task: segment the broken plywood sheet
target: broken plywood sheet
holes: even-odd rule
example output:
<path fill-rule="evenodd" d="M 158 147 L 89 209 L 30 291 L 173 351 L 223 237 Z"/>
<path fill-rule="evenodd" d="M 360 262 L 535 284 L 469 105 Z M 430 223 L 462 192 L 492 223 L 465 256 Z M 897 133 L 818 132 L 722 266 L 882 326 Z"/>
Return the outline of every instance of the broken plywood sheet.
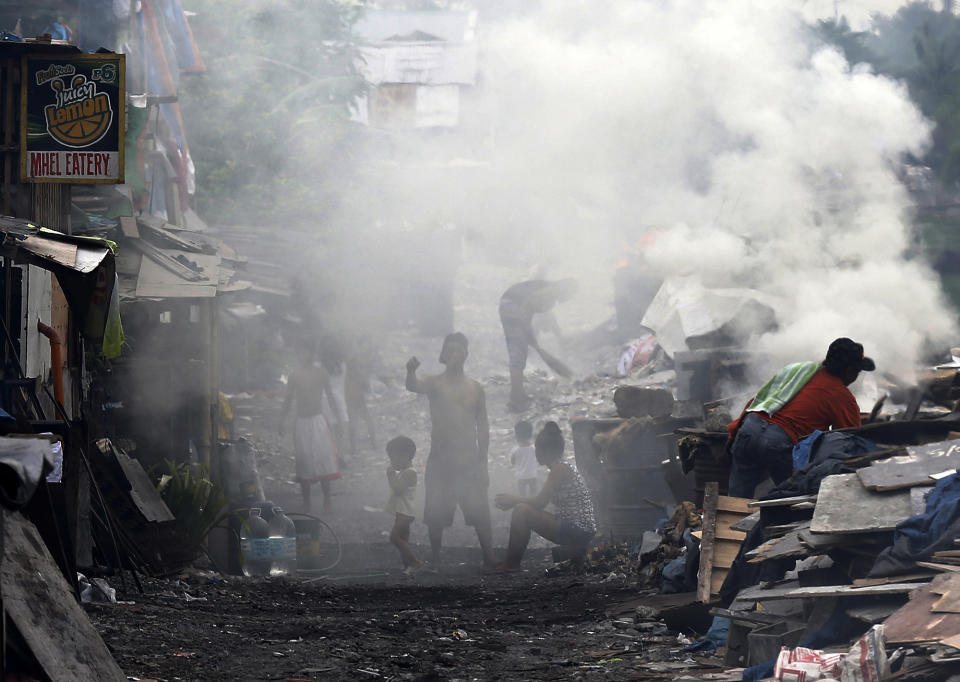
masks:
<path fill-rule="evenodd" d="M 769 540 L 747 554 L 748 563 L 757 563 L 768 560 L 805 556 L 810 553 L 809 549 L 800 542 L 800 531 L 796 530 L 780 537 Z"/>
<path fill-rule="evenodd" d="M 909 601 L 884 621 L 884 632 L 887 644 L 905 644 L 943 640 L 960 634 L 960 614 L 948 613 L 932 613 L 932 609 L 941 597 L 930 588 L 942 585 L 947 581 L 951 580 L 954 576 L 942 575 L 934 579 L 933 583 L 924 586 L 912 592 Z"/>
<path fill-rule="evenodd" d="M 857 473 L 864 486 L 874 490 L 890 490 L 930 484 L 930 476 L 949 470 L 955 470 L 960 464 L 960 440 L 952 440 L 907 448 L 907 455 L 893 457 L 875 462 L 869 466 L 859 469 Z"/>
<path fill-rule="evenodd" d="M 130 484 L 130 495 L 139 510 L 147 521 L 156 522 L 173 521 L 175 517 L 166 505 L 156 487 L 152 482 L 140 463 L 122 452 L 116 451 L 115 456 Z"/>
<path fill-rule="evenodd" d="M 822 481 L 810 529 L 814 533 L 856 533 L 892 530 L 899 523 L 912 515 L 909 491 L 883 492 L 874 492 L 863 487 L 857 474 L 840 474 L 825 477 Z"/>
<path fill-rule="evenodd" d="M 0 587 L 5 611 L 17 627 L 44 671 L 54 682 L 72 680 L 113 680 L 123 682 L 126 678 L 88 618 L 76 601 L 74 593 L 59 570 L 33 524 L 19 513 L 5 512 L 3 516 L 3 560 L 0 569 Z"/>
<path fill-rule="evenodd" d="M 942 594 L 931 610 L 935 613 L 951 613 L 960 614 L 960 574 L 953 573 L 951 574 L 946 574 L 943 580 L 937 582 L 937 587 L 942 589 L 930 588 L 935 594 Z"/>

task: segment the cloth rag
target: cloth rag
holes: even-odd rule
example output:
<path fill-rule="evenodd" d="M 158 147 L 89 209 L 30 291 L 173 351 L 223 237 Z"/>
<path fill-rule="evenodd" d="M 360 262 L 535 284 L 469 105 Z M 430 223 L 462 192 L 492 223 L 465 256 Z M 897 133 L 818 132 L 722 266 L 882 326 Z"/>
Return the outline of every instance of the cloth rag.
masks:
<path fill-rule="evenodd" d="M 807 361 L 788 365 L 782 369 L 778 373 L 759 389 L 756 396 L 747 408 L 747 412 L 763 412 L 771 416 L 789 402 L 810 380 L 820 367 L 818 362 Z"/>

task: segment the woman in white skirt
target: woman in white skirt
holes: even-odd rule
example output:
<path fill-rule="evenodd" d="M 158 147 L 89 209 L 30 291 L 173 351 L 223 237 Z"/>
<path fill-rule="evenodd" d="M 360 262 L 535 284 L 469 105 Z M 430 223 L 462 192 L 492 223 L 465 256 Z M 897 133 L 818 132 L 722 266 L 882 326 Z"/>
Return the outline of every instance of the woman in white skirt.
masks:
<path fill-rule="evenodd" d="M 284 420 L 291 406 L 295 401 L 297 418 L 294 427 L 294 447 L 296 462 L 296 480 L 300 483 L 304 508 L 311 509 L 311 486 L 319 481 L 323 494 L 323 512 L 330 512 L 330 482 L 341 477 L 337 445 L 331 428 L 323 412 L 324 395 L 328 396 L 336 418 L 341 418 L 339 406 L 333 395 L 328 374 L 322 367 L 314 365 L 312 352 L 305 350 L 300 353 L 300 363 L 289 379 L 289 389 L 282 408 L 280 428 L 282 434 Z"/>

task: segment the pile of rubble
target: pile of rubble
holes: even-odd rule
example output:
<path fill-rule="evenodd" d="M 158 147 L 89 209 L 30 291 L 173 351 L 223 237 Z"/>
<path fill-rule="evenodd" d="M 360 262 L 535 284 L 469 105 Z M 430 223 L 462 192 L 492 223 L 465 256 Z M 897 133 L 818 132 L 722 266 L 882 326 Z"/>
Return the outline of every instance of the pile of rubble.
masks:
<path fill-rule="evenodd" d="M 960 479 L 960 433 L 953 432 L 957 422 L 942 419 L 923 422 L 891 422 L 810 437 L 808 462 L 768 495 L 754 501 L 718 496 L 712 486 L 706 496 L 698 591 L 701 601 L 720 605 L 711 612 L 730 621 L 725 663 L 750 666 L 743 679 L 794 679 L 782 676 L 784 666 L 822 667 L 819 673 L 828 676 L 830 665 L 841 665 L 828 654 L 855 646 L 868 647 L 880 679 L 894 671 L 898 679 L 945 679 L 960 672 Z M 753 513 L 732 524 L 723 523 L 723 509 L 742 505 Z M 718 558 L 722 545 L 736 545 L 736 557 L 725 566 Z M 879 445 L 876 441 L 919 443 L 915 445 Z"/>

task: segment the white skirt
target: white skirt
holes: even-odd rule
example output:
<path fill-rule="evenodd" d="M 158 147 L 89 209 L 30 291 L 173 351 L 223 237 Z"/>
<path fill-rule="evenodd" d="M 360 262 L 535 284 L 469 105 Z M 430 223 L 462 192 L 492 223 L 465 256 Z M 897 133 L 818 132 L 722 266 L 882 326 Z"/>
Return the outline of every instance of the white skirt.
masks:
<path fill-rule="evenodd" d="M 312 482 L 341 478 L 337 448 L 326 418 L 321 414 L 310 417 L 296 419 L 294 431 L 294 445 L 296 461 L 296 477 L 299 482 Z"/>

